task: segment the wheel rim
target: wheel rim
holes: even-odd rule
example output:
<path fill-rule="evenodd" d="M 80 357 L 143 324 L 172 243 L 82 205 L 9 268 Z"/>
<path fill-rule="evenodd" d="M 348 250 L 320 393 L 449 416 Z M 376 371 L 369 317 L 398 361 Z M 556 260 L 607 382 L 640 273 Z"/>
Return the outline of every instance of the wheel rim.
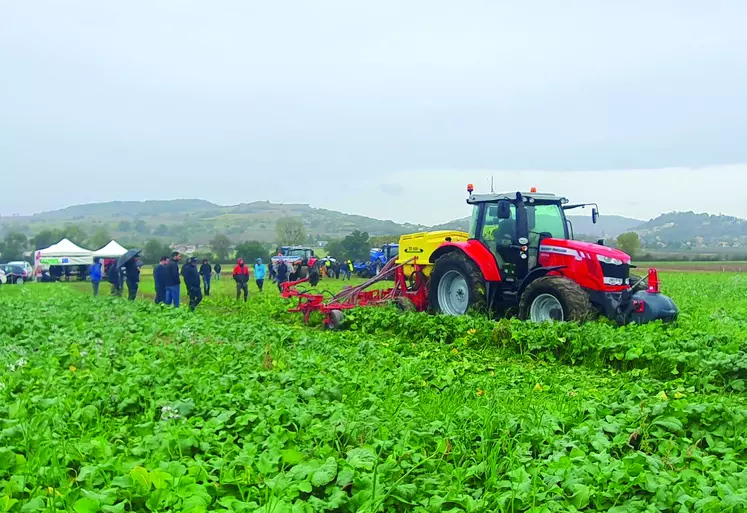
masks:
<path fill-rule="evenodd" d="M 541 294 L 533 300 L 530 310 L 530 320 L 534 322 L 558 322 L 564 320 L 564 314 L 562 306 L 557 298 L 550 294 Z"/>
<path fill-rule="evenodd" d="M 455 270 L 451 270 L 444 274 L 438 285 L 438 301 L 441 312 L 448 315 L 462 315 L 466 313 L 469 306 L 469 289 L 465 277 L 459 272 Z"/>

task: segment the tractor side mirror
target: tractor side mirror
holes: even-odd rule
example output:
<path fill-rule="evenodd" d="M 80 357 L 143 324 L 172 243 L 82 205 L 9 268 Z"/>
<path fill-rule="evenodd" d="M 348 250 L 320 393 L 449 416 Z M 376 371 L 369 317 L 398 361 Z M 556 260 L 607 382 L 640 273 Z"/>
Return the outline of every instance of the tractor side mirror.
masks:
<path fill-rule="evenodd" d="M 510 219 L 511 215 L 510 202 L 504 200 L 500 200 L 497 205 L 497 219 Z"/>
<path fill-rule="evenodd" d="M 592 220 L 593 224 L 597 224 L 599 217 L 599 210 L 598 212 L 597 208 L 592 208 Z"/>

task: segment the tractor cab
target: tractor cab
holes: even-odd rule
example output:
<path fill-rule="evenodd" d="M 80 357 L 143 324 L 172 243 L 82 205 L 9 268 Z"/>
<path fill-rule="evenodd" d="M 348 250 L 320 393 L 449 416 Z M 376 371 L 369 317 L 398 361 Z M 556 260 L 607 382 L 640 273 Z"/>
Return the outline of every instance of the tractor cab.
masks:
<path fill-rule="evenodd" d="M 281 259 L 287 263 L 296 264 L 300 262 L 305 262 L 312 268 L 317 266 L 318 260 L 313 249 L 308 247 L 298 246 L 284 246 L 279 249 L 280 256 L 274 256 L 272 259 L 273 263 L 278 263 Z"/>
<path fill-rule="evenodd" d="M 471 195 L 467 201 L 474 207 L 470 229 L 470 238 L 482 242 L 495 257 L 504 280 L 511 281 L 524 278 L 530 271 L 538 266 L 541 243 L 546 239 L 572 239 L 572 230 L 570 221 L 566 218 L 564 208 L 569 203 L 566 198 L 550 194 L 541 194 L 534 191 L 527 193 L 493 194 Z M 593 216 L 596 221 L 596 208 Z"/>
<path fill-rule="evenodd" d="M 399 244 L 394 243 L 392 244 L 385 244 L 382 248 L 382 252 L 384 256 L 386 262 L 392 259 L 397 259 L 399 252 Z"/>

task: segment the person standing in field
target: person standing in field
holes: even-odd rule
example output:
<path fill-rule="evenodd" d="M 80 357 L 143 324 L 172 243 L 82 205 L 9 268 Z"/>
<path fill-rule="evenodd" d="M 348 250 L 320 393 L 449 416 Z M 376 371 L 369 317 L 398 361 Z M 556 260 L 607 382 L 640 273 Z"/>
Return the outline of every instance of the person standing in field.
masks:
<path fill-rule="evenodd" d="M 220 279 L 220 272 L 221 274 L 222 267 L 220 263 L 216 263 L 214 267 L 215 277 L 215 279 L 219 281 Z"/>
<path fill-rule="evenodd" d="M 282 285 L 288 281 L 289 275 L 289 267 L 285 260 L 281 258 L 278 264 L 277 271 L 276 276 L 277 274 L 277 282 L 279 291 L 282 293 L 283 289 Z"/>
<path fill-rule="evenodd" d="M 179 274 L 179 262 L 181 255 L 175 251 L 167 265 L 164 273 L 165 295 L 165 305 L 174 305 L 174 308 L 179 308 L 180 300 L 180 286 L 181 282 Z"/>
<path fill-rule="evenodd" d="M 248 297 L 248 292 L 249 270 L 242 258 L 239 258 L 233 272 L 233 278 L 236 283 L 236 300 L 238 301 L 243 290 L 244 302 L 246 302 Z"/>
<path fill-rule="evenodd" d="M 99 257 L 94 257 L 93 264 L 90 269 L 89 275 L 90 275 L 93 291 L 93 296 L 98 296 L 100 282 L 102 278 L 102 265 L 100 261 Z"/>
<path fill-rule="evenodd" d="M 166 292 L 165 277 L 167 270 L 167 266 L 169 262 L 169 258 L 166 256 L 161 256 L 159 263 L 154 266 L 153 275 L 154 279 L 156 296 L 155 297 L 155 304 L 162 304 L 165 300 Z"/>
<path fill-rule="evenodd" d="M 133 302 L 136 298 L 139 285 L 140 275 L 140 267 L 138 264 L 139 260 L 138 257 L 134 257 L 127 262 L 124 266 L 126 273 L 126 279 L 128 290 L 128 299 Z"/>
<path fill-rule="evenodd" d="M 263 291 L 263 287 L 264 281 L 266 275 L 266 271 L 265 267 L 261 258 L 258 258 L 254 267 L 254 277 L 260 293 Z"/>
<path fill-rule="evenodd" d="M 268 263 L 268 270 L 269 276 L 271 281 L 274 282 L 276 278 L 276 269 L 275 264 L 271 258 L 269 262 Z"/>
<path fill-rule="evenodd" d="M 123 289 L 121 270 L 117 267 L 116 262 L 111 263 L 108 269 L 107 274 L 107 280 L 111 285 L 111 295 L 121 297 Z"/>
<path fill-rule="evenodd" d="M 204 259 L 202 264 L 199 269 L 199 273 L 202 278 L 204 290 L 204 294 L 206 297 L 210 295 L 210 286 L 212 274 L 213 270 L 209 263 L 208 259 Z"/>
<path fill-rule="evenodd" d="M 196 265 L 197 259 L 191 256 L 183 267 L 181 273 L 184 278 L 185 287 L 186 287 L 189 298 L 189 307 L 190 311 L 194 311 L 202 299 L 202 294 L 200 286 L 200 275 Z"/>

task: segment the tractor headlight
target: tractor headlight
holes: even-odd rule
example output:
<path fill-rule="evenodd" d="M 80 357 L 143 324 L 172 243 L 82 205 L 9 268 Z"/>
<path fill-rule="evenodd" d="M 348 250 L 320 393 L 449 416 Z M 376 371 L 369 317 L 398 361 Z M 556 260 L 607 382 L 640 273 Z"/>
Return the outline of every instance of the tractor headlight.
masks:
<path fill-rule="evenodd" d="M 599 255 L 598 253 L 597 257 L 599 261 L 607 264 L 616 265 L 622 265 L 623 261 L 619 259 L 605 256 L 603 255 Z"/>

